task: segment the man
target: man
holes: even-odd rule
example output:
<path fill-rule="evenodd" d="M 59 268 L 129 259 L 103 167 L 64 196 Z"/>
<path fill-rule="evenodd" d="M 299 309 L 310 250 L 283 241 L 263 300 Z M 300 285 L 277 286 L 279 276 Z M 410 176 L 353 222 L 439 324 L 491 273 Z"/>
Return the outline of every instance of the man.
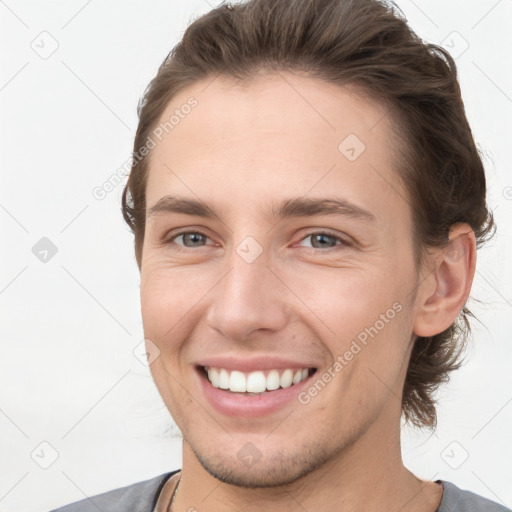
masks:
<path fill-rule="evenodd" d="M 141 102 L 132 171 L 123 196 L 123 213 L 135 236 L 136 257 L 141 273 L 142 318 L 153 379 L 183 436 L 182 469 L 80 502 L 59 511 L 246 511 L 275 510 L 435 512 L 507 510 L 502 506 L 447 482 L 421 480 L 404 467 L 400 451 L 400 422 L 402 415 L 414 425 L 435 428 L 436 418 L 432 391 L 458 366 L 468 298 L 476 266 L 476 248 L 493 230 L 493 220 L 485 204 L 485 175 L 464 113 L 453 60 L 441 49 L 423 44 L 392 8 L 374 0 L 255 0 L 234 6 L 224 5 L 195 21 L 161 67 Z"/>

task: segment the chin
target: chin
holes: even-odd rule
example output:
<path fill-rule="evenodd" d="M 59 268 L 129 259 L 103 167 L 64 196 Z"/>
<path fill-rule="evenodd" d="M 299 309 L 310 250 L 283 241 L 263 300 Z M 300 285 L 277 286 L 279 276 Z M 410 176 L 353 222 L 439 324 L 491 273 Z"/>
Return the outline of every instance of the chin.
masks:
<path fill-rule="evenodd" d="M 217 453 L 205 453 L 192 447 L 195 456 L 204 469 L 212 476 L 223 483 L 245 488 L 263 488 L 283 486 L 294 483 L 328 463 L 334 454 L 328 451 L 325 446 L 317 444 L 300 448 L 297 444 L 287 452 L 282 450 L 271 453 L 262 453 L 250 442 L 245 447 L 231 457 Z"/>

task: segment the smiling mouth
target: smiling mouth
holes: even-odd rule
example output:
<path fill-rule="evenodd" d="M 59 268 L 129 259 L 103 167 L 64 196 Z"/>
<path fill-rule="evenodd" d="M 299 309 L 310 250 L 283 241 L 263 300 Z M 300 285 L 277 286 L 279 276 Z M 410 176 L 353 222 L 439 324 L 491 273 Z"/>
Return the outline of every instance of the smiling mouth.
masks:
<path fill-rule="evenodd" d="M 316 368 L 286 369 L 280 369 L 262 370 L 250 372 L 243 372 L 221 368 L 201 366 L 200 369 L 203 375 L 210 383 L 213 387 L 233 393 L 255 396 L 264 394 L 291 387 L 302 382 L 312 375 L 316 372 Z"/>

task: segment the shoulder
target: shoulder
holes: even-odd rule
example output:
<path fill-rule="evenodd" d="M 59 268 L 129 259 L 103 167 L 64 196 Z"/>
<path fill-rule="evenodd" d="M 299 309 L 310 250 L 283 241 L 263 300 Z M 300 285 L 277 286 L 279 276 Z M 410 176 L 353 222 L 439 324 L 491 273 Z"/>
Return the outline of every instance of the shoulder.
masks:
<path fill-rule="evenodd" d="M 103 512 L 125 512 L 129 510 L 139 512 L 153 512 L 160 491 L 165 483 L 171 476 L 179 471 L 179 470 L 164 474 L 151 479 L 139 482 L 120 488 L 115 489 L 104 493 L 89 497 L 82 500 L 51 511 L 52 512 L 98 512 L 99 509 Z"/>
<path fill-rule="evenodd" d="M 441 479 L 444 491 L 441 503 L 437 512 L 510 512 L 510 510 L 504 506 L 467 490 L 462 490 L 454 484 Z"/>

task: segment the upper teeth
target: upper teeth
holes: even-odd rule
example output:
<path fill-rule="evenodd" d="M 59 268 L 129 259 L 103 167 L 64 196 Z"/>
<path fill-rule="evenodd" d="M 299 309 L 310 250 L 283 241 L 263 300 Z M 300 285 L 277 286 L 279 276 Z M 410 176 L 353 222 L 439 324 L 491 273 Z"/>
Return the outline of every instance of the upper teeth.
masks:
<path fill-rule="evenodd" d="M 204 367 L 206 368 L 209 380 L 214 387 L 222 389 L 228 389 L 233 392 L 239 392 L 260 393 L 267 390 L 270 391 L 277 390 L 279 387 L 286 388 L 298 383 L 307 378 L 309 372 L 307 368 L 295 370 L 291 369 L 280 370 L 274 369 L 267 372 L 261 371 L 257 371 L 246 373 L 234 370 L 232 371 L 221 368 Z"/>

